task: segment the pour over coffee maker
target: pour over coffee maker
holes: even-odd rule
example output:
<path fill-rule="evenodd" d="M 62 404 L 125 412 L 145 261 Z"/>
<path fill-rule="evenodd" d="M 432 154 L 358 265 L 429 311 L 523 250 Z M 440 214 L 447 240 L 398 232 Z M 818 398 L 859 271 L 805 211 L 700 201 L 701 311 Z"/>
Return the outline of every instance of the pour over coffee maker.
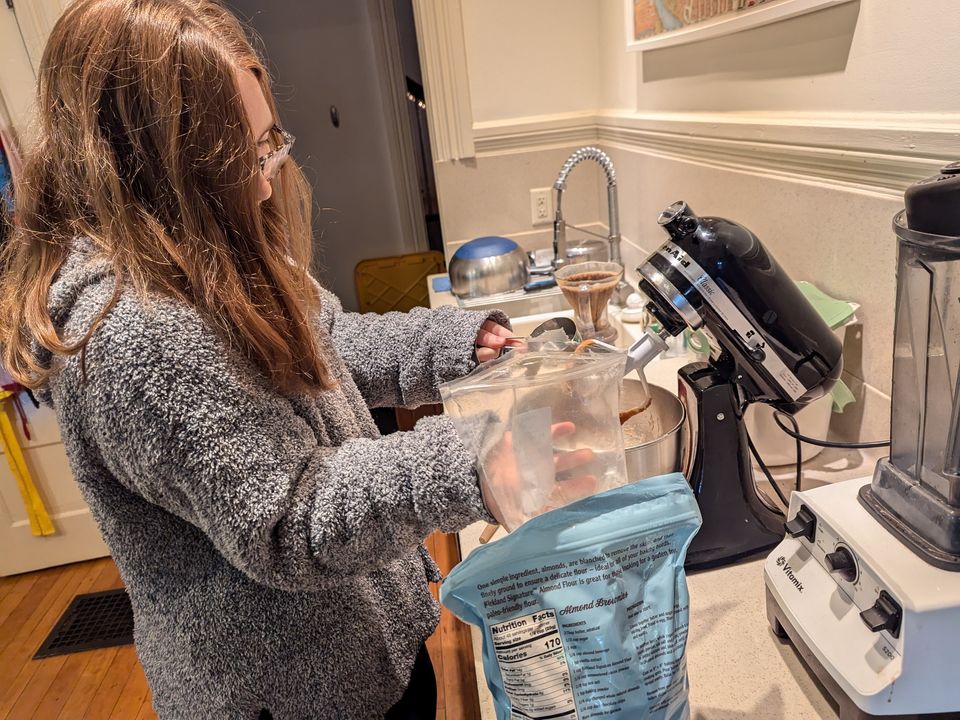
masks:
<path fill-rule="evenodd" d="M 575 319 L 583 339 L 595 339 L 610 343 L 618 337 L 618 331 L 610 324 L 607 309 L 613 293 L 622 279 L 625 271 L 620 264 L 609 262 L 586 262 L 563 266 L 555 274 L 557 284 L 575 313 Z"/>

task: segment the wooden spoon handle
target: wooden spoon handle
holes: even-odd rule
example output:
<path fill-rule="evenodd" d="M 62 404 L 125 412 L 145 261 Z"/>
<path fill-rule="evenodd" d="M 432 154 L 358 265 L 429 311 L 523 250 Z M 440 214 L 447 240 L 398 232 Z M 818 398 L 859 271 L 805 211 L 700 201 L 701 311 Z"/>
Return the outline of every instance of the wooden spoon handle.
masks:
<path fill-rule="evenodd" d="M 487 524 L 482 532 L 479 537 L 479 541 L 481 544 L 485 544 L 489 542 L 492 538 L 499 528 L 499 524 Z"/>

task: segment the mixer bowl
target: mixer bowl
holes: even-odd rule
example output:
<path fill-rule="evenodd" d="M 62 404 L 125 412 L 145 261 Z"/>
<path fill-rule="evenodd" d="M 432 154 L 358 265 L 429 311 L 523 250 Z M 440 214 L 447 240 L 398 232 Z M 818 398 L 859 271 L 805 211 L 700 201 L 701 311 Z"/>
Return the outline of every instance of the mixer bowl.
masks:
<path fill-rule="evenodd" d="M 621 397 L 621 409 L 626 410 L 643 405 L 650 398 L 650 406 L 638 415 L 630 419 L 623 425 L 625 454 L 628 481 L 632 482 L 681 470 L 685 412 L 684 406 L 674 394 L 659 386 L 648 385 L 649 395 L 640 380 L 624 379 Z"/>

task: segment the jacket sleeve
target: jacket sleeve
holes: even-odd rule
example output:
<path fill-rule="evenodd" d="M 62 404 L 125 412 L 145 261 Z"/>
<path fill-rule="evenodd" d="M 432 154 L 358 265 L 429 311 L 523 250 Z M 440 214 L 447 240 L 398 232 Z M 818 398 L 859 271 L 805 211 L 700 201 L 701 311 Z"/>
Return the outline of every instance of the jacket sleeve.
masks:
<path fill-rule="evenodd" d="M 413 407 L 439 401 L 438 385 L 465 375 L 477 366 L 474 355 L 477 334 L 485 321 L 490 319 L 509 327 L 509 319 L 501 312 L 472 312 L 453 307 L 415 308 L 408 313 L 362 314 L 344 312 L 336 297 L 324 291 L 322 298 L 324 313 L 334 344 L 369 407 Z"/>
<path fill-rule="evenodd" d="M 378 439 L 353 439 L 338 447 L 324 447 L 288 399 L 270 390 L 255 372 L 239 372 L 221 343 L 208 334 L 183 336 L 185 324 L 172 317 L 161 323 L 140 323 L 136 317 L 123 318 L 125 305 L 120 303 L 86 348 L 86 382 L 81 382 L 78 358 L 70 358 L 59 380 L 79 393 L 82 433 L 100 456 L 100 462 L 122 485 L 201 529 L 229 562 L 262 584 L 293 590 L 317 589 L 343 575 L 364 572 L 410 553 L 434 529 L 453 531 L 486 516 L 478 485 L 471 432 L 457 432 L 446 417 L 425 418 L 412 431 Z"/>

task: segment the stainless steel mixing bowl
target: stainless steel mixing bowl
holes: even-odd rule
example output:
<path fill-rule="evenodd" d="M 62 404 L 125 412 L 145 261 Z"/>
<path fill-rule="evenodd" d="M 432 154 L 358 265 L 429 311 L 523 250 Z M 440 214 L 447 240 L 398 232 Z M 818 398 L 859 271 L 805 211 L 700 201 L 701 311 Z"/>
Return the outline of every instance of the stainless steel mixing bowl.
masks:
<path fill-rule="evenodd" d="M 628 478 L 630 482 L 683 470 L 681 466 L 684 437 L 685 408 L 675 394 L 659 386 L 649 385 L 649 396 L 639 380 L 624 379 L 621 397 L 621 410 L 625 411 L 642 405 L 649 397 L 651 401 L 650 407 L 624 424 L 625 431 L 631 423 L 650 422 L 650 413 L 655 419 L 659 432 L 650 439 L 633 445 L 625 444 L 625 453 Z"/>
<path fill-rule="evenodd" d="M 450 261 L 448 270 L 453 294 L 462 298 L 474 298 L 519 290 L 529 281 L 528 258 L 520 246 L 508 238 L 490 236 L 475 239 L 461 246 L 454 254 Z"/>

